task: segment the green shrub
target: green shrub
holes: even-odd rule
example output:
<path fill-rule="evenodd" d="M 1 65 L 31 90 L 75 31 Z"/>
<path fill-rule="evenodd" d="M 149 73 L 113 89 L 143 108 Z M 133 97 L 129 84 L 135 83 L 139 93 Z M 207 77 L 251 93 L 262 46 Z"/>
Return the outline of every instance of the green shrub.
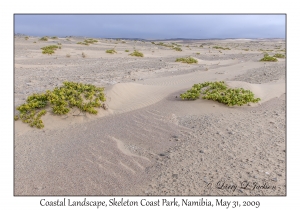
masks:
<path fill-rule="evenodd" d="M 90 84 L 85 84 L 65 81 L 62 87 L 56 87 L 53 91 L 49 91 L 49 90 L 44 93 L 38 94 L 34 94 L 28 97 L 25 103 L 16 108 L 21 113 L 13 118 L 16 120 L 21 119 L 23 123 L 28 123 L 32 127 L 43 128 L 44 126 L 41 117 L 46 114 L 45 108 L 50 105 L 54 114 L 59 115 L 67 114 L 71 108 L 76 107 L 83 112 L 87 112 L 93 114 L 97 114 L 97 110 L 94 108 L 102 106 L 101 102 L 105 102 L 104 88 L 97 87 Z"/>
<path fill-rule="evenodd" d="M 27 36 L 26 35 L 25 40 L 28 40 L 30 38 Z"/>
<path fill-rule="evenodd" d="M 144 57 L 143 53 L 140 52 L 136 50 L 132 53 L 128 55 L 140 57 Z"/>
<path fill-rule="evenodd" d="M 200 55 L 200 53 L 198 52 L 195 54 Z"/>
<path fill-rule="evenodd" d="M 117 53 L 114 49 L 109 49 L 111 50 L 106 50 L 106 53 L 108 53 L 112 54 Z"/>
<path fill-rule="evenodd" d="M 81 42 L 77 42 L 77 44 L 85 45 L 89 45 L 89 43 Z"/>
<path fill-rule="evenodd" d="M 274 62 L 278 61 L 277 58 L 269 56 L 269 55 L 270 54 L 266 53 L 264 54 L 264 58 L 263 58 L 259 61 L 267 61 Z"/>
<path fill-rule="evenodd" d="M 281 54 L 277 54 L 279 53 L 276 54 L 272 57 L 279 58 L 285 58 L 285 55 Z"/>
<path fill-rule="evenodd" d="M 41 52 L 44 54 L 53 54 L 55 50 L 59 48 L 59 46 L 55 45 L 48 45 L 50 46 L 46 46 L 40 49 L 44 50 Z"/>
<path fill-rule="evenodd" d="M 199 62 L 195 59 L 191 57 L 188 57 L 184 58 L 177 58 L 175 62 L 179 62 L 191 64 L 192 63 L 197 63 Z"/>
<path fill-rule="evenodd" d="M 181 51 L 183 50 L 179 47 L 174 47 L 173 49 L 177 51 Z"/>
<path fill-rule="evenodd" d="M 47 38 L 46 36 L 41 38 L 38 40 L 43 41 L 48 41 L 48 37 Z"/>
<path fill-rule="evenodd" d="M 198 99 L 201 95 L 203 99 L 213 100 L 225 104 L 229 106 L 239 105 L 240 106 L 251 102 L 256 103 L 262 99 L 258 98 L 254 98 L 254 94 L 249 90 L 245 90 L 242 88 L 229 88 L 226 86 L 224 81 L 219 81 L 221 82 L 206 82 L 193 85 L 191 89 L 184 93 L 179 96 L 183 99 L 194 100 Z"/>
<path fill-rule="evenodd" d="M 229 48 L 224 48 L 219 46 L 215 46 L 212 48 L 216 49 L 229 50 L 231 49 Z"/>
<path fill-rule="evenodd" d="M 91 38 L 89 39 L 84 40 L 84 43 L 93 44 L 93 43 L 97 43 L 99 41 Z"/>
<path fill-rule="evenodd" d="M 129 52 L 129 50 L 125 50 L 125 52 Z"/>
<path fill-rule="evenodd" d="M 50 38 L 52 39 L 58 39 L 58 37 L 54 36 L 52 37 Z"/>

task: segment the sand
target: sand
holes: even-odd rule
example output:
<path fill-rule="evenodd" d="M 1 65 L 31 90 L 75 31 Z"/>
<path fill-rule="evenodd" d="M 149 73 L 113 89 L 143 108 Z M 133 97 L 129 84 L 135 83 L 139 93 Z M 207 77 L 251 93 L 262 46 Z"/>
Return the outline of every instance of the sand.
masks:
<path fill-rule="evenodd" d="M 271 54 L 284 53 L 286 40 L 253 40 L 249 39 L 227 40 L 188 40 L 164 41 L 164 43 L 174 42 L 181 45 L 183 51 L 179 52 L 163 46 L 154 45 L 147 41 L 96 39 L 100 42 L 88 46 L 75 44 L 85 39 L 78 37 L 61 38 L 44 42 L 37 37 L 31 37 L 27 40 L 22 36 L 15 36 L 15 107 L 21 105 L 29 95 L 46 91 L 61 85 L 63 81 L 83 82 L 105 87 L 107 110 L 99 109 L 98 115 L 82 114 L 75 110 L 65 116 L 58 116 L 48 113 L 43 117 L 45 128 L 40 130 L 33 128 L 19 121 L 15 121 L 14 162 L 14 195 L 286 195 L 286 84 L 285 80 L 286 70 L 285 59 L 281 59 L 277 62 L 259 62 L 265 52 Z M 256 97 L 263 99 L 258 103 L 240 107 L 229 107 L 219 103 L 200 99 L 193 101 L 184 101 L 178 96 L 196 83 L 222 80 L 230 87 L 241 87 L 253 91 Z M 44 55 L 39 48 L 60 42 L 63 49 L 57 49 L 53 55 Z M 186 64 L 175 62 L 176 58 L 190 56 L 198 60 L 197 64 Z M 128 56 L 135 48 L 144 54 L 143 58 Z M 232 50 L 216 50 L 213 46 L 228 47 Z M 118 54 L 108 54 L 104 51 L 115 48 Z M 82 57 L 83 52 L 87 57 Z"/>

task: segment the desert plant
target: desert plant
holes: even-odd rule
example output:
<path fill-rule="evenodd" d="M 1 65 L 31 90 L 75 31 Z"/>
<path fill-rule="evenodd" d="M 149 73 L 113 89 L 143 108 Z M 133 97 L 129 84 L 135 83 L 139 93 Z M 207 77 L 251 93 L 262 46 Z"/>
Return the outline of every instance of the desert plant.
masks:
<path fill-rule="evenodd" d="M 66 57 L 70 58 L 72 56 L 70 54 L 66 54 Z"/>
<path fill-rule="evenodd" d="M 58 39 L 58 37 L 57 36 L 53 36 L 53 37 L 50 38 L 52 39 Z"/>
<path fill-rule="evenodd" d="M 84 43 L 92 44 L 97 42 L 99 41 L 91 38 L 90 39 L 86 39 L 85 38 Z"/>
<path fill-rule="evenodd" d="M 285 55 L 277 53 L 278 54 L 273 55 L 273 57 L 278 58 L 285 58 Z"/>
<path fill-rule="evenodd" d="M 46 107 L 50 105 L 54 114 L 60 115 L 67 114 L 70 110 L 70 108 L 77 107 L 80 111 L 89 113 L 93 114 L 97 114 L 97 110 L 94 108 L 102 106 L 101 102 L 105 102 L 104 88 L 97 87 L 93 85 L 89 84 L 85 84 L 65 81 L 62 87 L 57 87 L 52 91 L 48 90 L 44 93 L 38 94 L 34 94 L 28 97 L 25 103 L 17 107 L 17 110 L 21 113 L 13 118 L 16 120 L 21 119 L 23 123 L 28 123 L 32 127 L 43 128 L 44 126 L 41 117 L 46 114 Z"/>
<path fill-rule="evenodd" d="M 57 43 L 57 45 L 63 45 L 61 43 Z"/>
<path fill-rule="evenodd" d="M 28 40 L 30 38 L 27 36 L 26 35 L 25 40 Z"/>
<path fill-rule="evenodd" d="M 86 55 L 83 51 L 82 53 L 82 57 L 85 58 L 86 56 Z"/>
<path fill-rule="evenodd" d="M 35 43 L 36 43 L 36 41 L 32 42 Z"/>
<path fill-rule="evenodd" d="M 200 55 L 200 53 L 198 52 L 195 54 Z"/>
<path fill-rule="evenodd" d="M 259 60 L 262 61 L 267 61 L 274 62 L 278 61 L 277 58 L 271 56 L 270 57 L 268 53 L 265 53 L 263 58 Z"/>
<path fill-rule="evenodd" d="M 41 41 L 48 41 L 48 37 L 45 36 L 39 39 Z"/>
<path fill-rule="evenodd" d="M 117 53 L 114 49 L 109 49 L 111 50 L 106 50 L 106 53 L 108 53 L 112 54 Z"/>
<path fill-rule="evenodd" d="M 129 50 L 125 50 L 125 52 L 129 52 Z"/>
<path fill-rule="evenodd" d="M 229 48 L 224 48 L 219 46 L 215 46 L 212 48 L 216 49 L 229 50 L 231 49 Z"/>
<path fill-rule="evenodd" d="M 226 86 L 224 81 L 219 81 L 221 82 L 207 82 L 196 84 L 194 84 L 192 88 L 179 96 L 183 99 L 194 100 L 198 99 L 201 95 L 203 99 L 213 100 L 225 104 L 229 106 L 239 105 L 240 106 L 247 104 L 251 102 L 256 103 L 262 99 L 258 98 L 254 98 L 254 94 L 249 90 L 245 90 L 242 88 L 229 88 Z"/>
<path fill-rule="evenodd" d="M 177 51 L 181 51 L 183 50 L 179 47 L 174 47 L 173 49 Z"/>
<path fill-rule="evenodd" d="M 184 58 L 177 58 L 175 62 L 179 62 L 191 64 L 193 63 L 197 63 L 199 62 L 195 59 L 191 57 L 188 57 Z"/>
<path fill-rule="evenodd" d="M 82 42 L 77 42 L 77 44 L 86 45 L 90 45 L 88 43 Z"/>
<path fill-rule="evenodd" d="M 143 53 L 140 52 L 136 50 L 134 50 L 134 52 L 128 55 L 140 57 L 144 57 Z"/>
<path fill-rule="evenodd" d="M 40 49 L 44 50 L 41 52 L 44 54 L 50 54 L 50 55 L 54 53 L 55 50 L 59 48 L 59 46 L 55 45 L 48 45 L 50 46 L 46 46 Z"/>

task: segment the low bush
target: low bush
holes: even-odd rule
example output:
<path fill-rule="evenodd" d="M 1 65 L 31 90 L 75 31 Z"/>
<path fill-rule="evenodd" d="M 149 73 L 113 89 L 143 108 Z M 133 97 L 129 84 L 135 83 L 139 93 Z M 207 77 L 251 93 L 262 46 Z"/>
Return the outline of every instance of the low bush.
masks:
<path fill-rule="evenodd" d="M 181 51 L 183 50 L 179 47 L 174 47 L 173 49 L 177 51 Z"/>
<path fill-rule="evenodd" d="M 179 62 L 191 64 L 193 63 L 197 63 L 199 62 L 195 59 L 191 57 L 188 57 L 184 58 L 177 58 L 175 62 Z"/>
<path fill-rule="evenodd" d="M 285 58 L 285 55 L 281 54 L 277 54 L 279 53 L 276 54 L 272 57 L 279 58 Z"/>
<path fill-rule="evenodd" d="M 265 53 L 263 58 L 259 60 L 261 61 L 265 61 L 274 62 L 278 61 L 277 58 L 271 56 L 270 57 L 268 53 Z"/>
<path fill-rule="evenodd" d="M 136 50 L 132 53 L 128 55 L 139 57 L 144 57 L 143 53 L 140 52 Z"/>
<path fill-rule="evenodd" d="M 57 48 L 58 50 L 59 46 L 55 45 L 48 45 L 50 46 L 46 46 L 40 49 L 44 50 L 41 52 L 44 54 L 50 54 L 50 55 L 54 53 Z"/>
<path fill-rule="evenodd" d="M 212 48 L 217 49 L 226 50 L 230 50 L 230 48 L 224 48 L 219 46 L 215 46 Z"/>
<path fill-rule="evenodd" d="M 108 53 L 112 54 L 117 53 L 114 49 L 109 49 L 111 50 L 106 50 L 106 53 Z"/>
<path fill-rule="evenodd" d="M 43 41 L 48 41 L 48 37 L 47 38 L 46 36 L 41 38 L 38 40 Z"/>
<path fill-rule="evenodd" d="M 30 38 L 27 36 L 26 35 L 25 40 L 28 40 Z"/>
<path fill-rule="evenodd" d="M 129 52 L 129 50 L 125 50 L 125 52 Z"/>
<path fill-rule="evenodd" d="M 229 106 L 233 106 L 236 105 L 241 106 L 248 103 L 253 102 L 251 103 L 256 103 L 262 99 L 258 98 L 254 98 L 254 94 L 249 90 L 245 90 L 242 88 L 229 88 L 226 86 L 224 81 L 219 81 L 221 82 L 207 82 L 196 84 L 194 84 L 192 88 L 186 92 L 180 95 L 180 96 L 184 101 L 184 99 L 191 100 L 197 100 L 201 95 L 203 99 L 206 99 L 220 102 Z"/>
<path fill-rule="evenodd" d="M 101 102 L 104 102 L 106 99 L 104 93 L 104 88 L 93 86 L 95 85 L 71 82 L 65 81 L 62 87 L 57 87 L 52 91 L 49 90 L 44 93 L 38 94 L 34 94 L 28 97 L 25 103 L 16 108 L 21 113 L 13 118 L 16 120 L 21 119 L 23 123 L 28 123 L 32 127 L 43 128 L 44 126 L 43 122 L 40 118 L 47 113 L 46 109 L 48 105 L 52 108 L 52 112 L 57 115 L 63 115 L 68 113 L 72 107 L 76 107 L 83 112 L 87 112 L 93 114 L 98 114 L 97 110 L 95 108 L 102 106 Z"/>

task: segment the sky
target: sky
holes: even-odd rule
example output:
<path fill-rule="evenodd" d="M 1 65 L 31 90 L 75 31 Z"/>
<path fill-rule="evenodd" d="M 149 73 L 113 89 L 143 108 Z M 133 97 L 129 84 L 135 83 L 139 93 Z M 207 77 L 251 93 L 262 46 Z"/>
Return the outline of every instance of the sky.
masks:
<path fill-rule="evenodd" d="M 15 32 L 32 36 L 57 36 L 61 37 L 70 36 L 82 36 L 100 38 L 131 38 L 154 39 L 189 38 L 198 39 L 221 38 L 285 38 L 285 32 L 286 26 L 285 15 L 187 15 L 96 15 L 57 15 L 53 14 L 49 15 L 29 15 L 15 14 L 14 21 Z"/>

